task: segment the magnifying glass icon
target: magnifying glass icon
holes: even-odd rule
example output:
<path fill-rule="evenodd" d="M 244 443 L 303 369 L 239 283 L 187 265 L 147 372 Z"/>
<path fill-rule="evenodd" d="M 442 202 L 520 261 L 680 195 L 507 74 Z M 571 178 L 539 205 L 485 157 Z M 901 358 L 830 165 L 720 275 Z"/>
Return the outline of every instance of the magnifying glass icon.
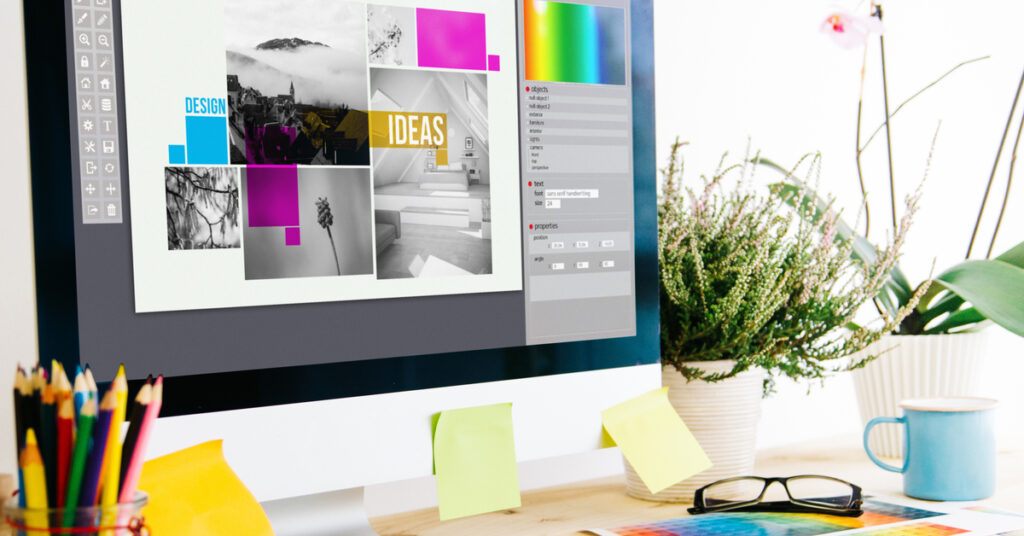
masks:
<path fill-rule="evenodd" d="M 90 40 L 88 34 L 87 34 L 82 33 L 79 37 L 79 41 L 82 45 L 86 46 L 90 46 Z"/>
<path fill-rule="evenodd" d="M 108 47 L 109 45 L 108 39 L 106 35 L 101 34 L 97 37 L 97 41 L 100 46 L 104 47 Z"/>

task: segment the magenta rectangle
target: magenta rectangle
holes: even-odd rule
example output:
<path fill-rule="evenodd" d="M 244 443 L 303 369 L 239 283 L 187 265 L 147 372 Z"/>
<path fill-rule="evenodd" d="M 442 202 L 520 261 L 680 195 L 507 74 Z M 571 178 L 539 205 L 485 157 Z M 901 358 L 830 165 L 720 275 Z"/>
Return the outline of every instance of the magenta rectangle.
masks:
<path fill-rule="evenodd" d="M 285 246 L 301 246 L 301 233 L 299 227 L 286 227 L 285 230 Z"/>
<path fill-rule="evenodd" d="M 250 165 L 246 168 L 246 196 L 249 227 L 282 227 L 299 226 L 298 175 L 296 166 L 276 166 Z"/>
<path fill-rule="evenodd" d="M 416 17 L 418 56 L 418 66 L 423 67 L 475 70 L 488 70 L 486 42 L 486 23 L 484 14 L 433 9 L 417 8 Z"/>
<path fill-rule="evenodd" d="M 500 55 L 488 55 L 488 71 L 500 71 Z"/>

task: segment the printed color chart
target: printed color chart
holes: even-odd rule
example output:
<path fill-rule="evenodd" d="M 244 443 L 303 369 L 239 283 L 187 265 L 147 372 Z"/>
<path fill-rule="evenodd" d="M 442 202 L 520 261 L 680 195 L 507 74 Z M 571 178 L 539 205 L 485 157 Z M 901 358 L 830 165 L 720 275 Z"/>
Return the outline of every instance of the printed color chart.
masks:
<path fill-rule="evenodd" d="M 767 536 L 812 536 L 856 529 L 874 527 L 879 528 L 862 533 L 874 536 L 948 536 L 967 532 L 961 529 L 926 523 L 916 523 L 892 527 L 884 526 L 907 521 L 924 519 L 944 515 L 940 513 L 869 500 L 865 503 L 863 515 L 856 518 L 811 514 L 754 513 L 706 514 L 614 529 L 609 532 L 622 536 L 738 536 L 752 534 Z"/>
<path fill-rule="evenodd" d="M 619 8 L 591 6 L 540 0 L 528 0 L 524 3 L 525 63 L 527 80 L 536 81 L 624 85 L 626 77 L 625 46 L 625 11 Z"/>

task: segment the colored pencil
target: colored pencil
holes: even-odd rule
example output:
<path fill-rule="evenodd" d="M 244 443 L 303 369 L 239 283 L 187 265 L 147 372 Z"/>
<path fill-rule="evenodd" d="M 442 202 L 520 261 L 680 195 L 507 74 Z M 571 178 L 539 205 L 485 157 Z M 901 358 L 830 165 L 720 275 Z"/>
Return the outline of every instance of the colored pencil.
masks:
<path fill-rule="evenodd" d="M 147 378 L 147 381 L 139 391 L 132 406 L 132 410 L 128 419 L 129 425 L 122 447 L 121 465 L 120 472 L 120 485 L 119 490 L 123 490 L 128 467 L 131 462 L 131 457 L 137 442 L 144 417 L 148 406 L 151 402 L 152 398 L 152 389 L 151 378 Z"/>
<path fill-rule="evenodd" d="M 106 444 L 110 436 L 109 432 L 116 403 L 116 396 L 112 389 L 108 391 L 100 403 L 98 416 L 94 425 L 93 434 L 93 442 L 87 463 L 78 505 L 80 507 L 91 507 L 96 505 L 97 498 L 103 460 L 106 450 Z"/>
<path fill-rule="evenodd" d="M 31 395 L 28 427 L 36 431 L 40 430 L 41 424 L 41 413 L 42 389 L 46 384 L 42 371 L 37 365 L 33 370 L 31 381 Z"/>
<path fill-rule="evenodd" d="M 57 490 L 56 479 L 56 444 L 57 440 L 55 395 L 52 384 L 44 384 L 41 402 L 41 422 L 38 437 L 40 451 L 46 468 L 46 480 L 48 496 L 48 504 L 56 504 L 56 494 Z"/>
<path fill-rule="evenodd" d="M 77 419 L 80 414 L 85 401 L 90 397 L 88 396 L 89 390 L 88 385 L 84 375 L 80 367 L 76 367 L 76 371 L 73 390 L 75 413 Z"/>
<path fill-rule="evenodd" d="M 67 494 L 65 502 L 66 509 L 63 520 L 64 528 L 72 527 L 75 519 L 75 511 L 74 506 L 78 504 L 89 451 L 89 445 L 92 438 L 92 430 L 96 419 L 97 405 L 95 400 L 90 400 L 83 405 L 78 419 L 77 434 L 71 467 L 67 487 Z"/>
<path fill-rule="evenodd" d="M 68 480 L 71 465 L 74 446 L 74 414 L 73 403 L 70 398 L 64 398 L 58 411 L 57 428 L 57 480 L 57 500 L 56 505 L 61 508 L 65 506 Z"/>
<path fill-rule="evenodd" d="M 93 374 L 89 365 L 86 365 L 84 375 L 89 393 L 91 398 L 98 399 L 98 387 Z"/>
<path fill-rule="evenodd" d="M 122 439 L 121 426 L 125 419 L 128 394 L 127 380 L 123 363 L 119 368 L 111 387 L 115 394 L 116 404 L 112 418 L 109 436 L 106 447 L 105 473 L 102 478 L 102 492 L 100 504 L 105 507 L 117 505 L 119 491 Z"/>
<path fill-rule="evenodd" d="M 48 509 L 45 470 L 34 430 L 30 427 L 26 433 L 25 447 L 20 453 L 19 466 L 24 474 L 25 486 L 23 491 L 26 498 L 26 507 L 30 510 L 43 510 Z M 25 517 L 26 524 L 33 528 L 48 529 L 48 518 L 46 512 L 35 512 L 27 511 Z M 28 534 L 45 534 L 46 530 L 41 531 L 32 531 Z"/>
<path fill-rule="evenodd" d="M 16 396 L 17 404 L 15 407 L 17 413 L 16 418 L 16 428 L 19 435 L 16 441 L 16 452 L 20 453 L 24 445 L 25 435 L 29 426 L 31 398 L 31 384 L 29 376 L 24 370 L 19 367 L 18 374 L 16 378 L 16 386 L 18 393 Z M 19 489 L 25 490 L 23 474 L 19 466 Z M 24 493 L 19 493 L 18 498 L 20 507 L 25 508 L 26 506 Z"/>
<path fill-rule="evenodd" d="M 124 455 L 129 461 L 126 467 L 119 502 L 125 503 L 133 500 L 145 459 L 145 452 L 162 405 L 163 379 L 162 375 L 157 377 L 152 387 L 151 400 L 145 411 L 137 441 L 131 450 L 125 448 Z"/>

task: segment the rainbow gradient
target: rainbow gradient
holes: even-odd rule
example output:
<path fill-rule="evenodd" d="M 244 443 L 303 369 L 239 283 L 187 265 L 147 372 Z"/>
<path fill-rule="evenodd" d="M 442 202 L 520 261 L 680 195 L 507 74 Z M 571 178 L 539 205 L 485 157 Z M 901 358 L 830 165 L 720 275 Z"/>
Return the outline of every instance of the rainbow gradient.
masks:
<path fill-rule="evenodd" d="M 526 0 L 524 4 L 524 34 L 526 79 L 533 81 L 561 82 L 595 84 L 624 85 L 626 80 L 625 11 L 619 8 L 593 6 L 541 0 Z"/>

